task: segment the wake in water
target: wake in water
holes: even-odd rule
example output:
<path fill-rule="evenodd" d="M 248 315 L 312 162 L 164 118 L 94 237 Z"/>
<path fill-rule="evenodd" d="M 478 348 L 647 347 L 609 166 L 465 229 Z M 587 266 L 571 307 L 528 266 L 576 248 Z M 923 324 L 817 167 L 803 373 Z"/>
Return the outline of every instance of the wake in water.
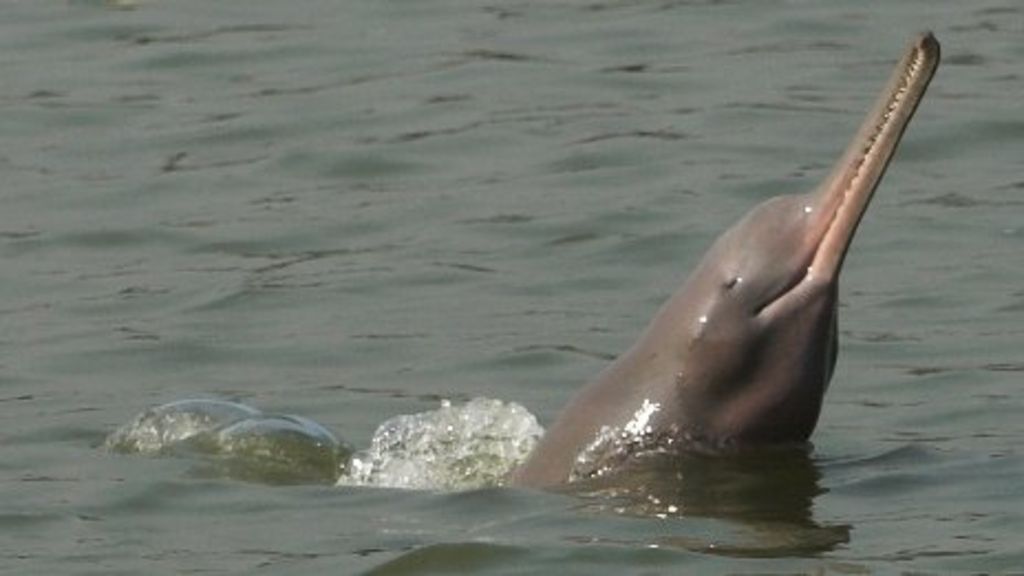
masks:
<path fill-rule="evenodd" d="M 477 397 L 459 406 L 444 400 L 439 409 L 391 418 L 379 425 L 367 449 L 356 451 L 318 423 L 299 416 L 264 413 L 244 404 L 219 400 L 197 399 L 181 400 L 146 410 L 107 438 L 105 448 L 117 453 L 183 457 L 193 464 L 195 473 L 268 484 L 296 484 L 311 483 L 411 489 L 457 491 L 503 485 L 508 474 L 526 458 L 544 432 L 533 415 L 519 404 Z M 820 472 L 806 450 L 785 448 L 713 456 L 666 451 L 659 446 L 636 452 L 653 407 L 640 410 L 625 429 L 605 428 L 575 462 L 578 470 L 587 472 L 574 478 L 573 490 L 581 510 L 657 519 L 706 517 L 732 520 L 729 530 L 707 538 L 684 530 L 653 540 L 654 545 L 736 556 L 827 551 L 849 541 L 849 526 L 815 523 L 812 513 L 813 498 L 824 491 L 819 484 Z M 617 535 L 611 542 L 620 546 L 630 540 Z M 653 543 L 641 537 L 635 544 L 648 547 Z M 599 537 L 588 536 L 587 542 L 599 542 Z"/>
<path fill-rule="evenodd" d="M 106 438 L 105 447 L 113 452 L 157 456 L 182 456 L 195 459 L 200 473 L 274 484 L 323 483 L 399 488 L 461 490 L 501 485 L 508 473 L 526 458 L 544 432 L 533 415 L 519 404 L 484 398 L 476 398 L 458 407 L 445 400 L 437 410 L 391 418 L 378 427 L 368 449 L 356 452 L 319 423 L 299 416 L 264 413 L 244 404 L 222 400 L 192 399 L 177 401 L 146 410 Z"/>

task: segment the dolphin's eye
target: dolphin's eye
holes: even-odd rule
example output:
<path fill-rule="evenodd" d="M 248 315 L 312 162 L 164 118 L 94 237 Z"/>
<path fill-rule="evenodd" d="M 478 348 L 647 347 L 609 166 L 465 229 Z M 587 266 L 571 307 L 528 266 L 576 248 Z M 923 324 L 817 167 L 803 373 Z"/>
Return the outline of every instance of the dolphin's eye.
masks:
<path fill-rule="evenodd" d="M 731 290 L 741 284 L 743 280 L 741 276 L 736 276 L 727 280 L 724 284 L 724 289 Z"/>

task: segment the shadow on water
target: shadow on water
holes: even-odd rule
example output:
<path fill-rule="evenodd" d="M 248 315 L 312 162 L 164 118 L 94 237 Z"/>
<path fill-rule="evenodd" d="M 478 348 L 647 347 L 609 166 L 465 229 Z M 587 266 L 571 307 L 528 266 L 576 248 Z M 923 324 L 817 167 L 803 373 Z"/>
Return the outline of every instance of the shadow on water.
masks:
<path fill-rule="evenodd" d="M 616 474 L 576 482 L 560 490 L 570 504 L 570 518 L 558 518 L 549 511 L 533 527 L 538 531 L 529 544 L 507 544 L 485 538 L 462 542 L 431 542 L 400 551 L 392 558 L 362 573 L 368 575 L 481 573 L 491 569 L 506 573 L 547 573 L 569 564 L 590 566 L 594 573 L 635 573 L 638 567 L 646 567 L 654 574 L 672 565 L 671 574 L 688 562 L 700 562 L 699 557 L 681 555 L 675 552 L 720 556 L 736 559 L 816 557 L 850 542 L 850 524 L 825 524 L 814 519 L 814 499 L 826 491 L 821 485 L 821 469 L 805 448 L 776 448 L 729 455 L 661 454 L 640 457 Z M 504 494 L 531 500 L 538 495 L 516 492 Z M 551 548 L 549 537 L 569 546 Z M 463 496 L 453 495 L 447 503 L 454 506 Z M 557 533 L 546 533 L 546 526 L 558 525 Z"/>
<path fill-rule="evenodd" d="M 787 447 L 751 450 L 728 455 L 678 454 L 653 454 L 638 458 L 629 466 L 612 475 L 578 482 L 570 486 L 571 493 L 582 500 L 581 509 L 601 513 L 611 512 L 626 516 L 669 519 L 712 519 L 726 522 L 731 528 L 724 533 L 709 537 L 667 536 L 646 544 L 734 556 L 770 556 L 815 554 L 829 551 L 849 541 L 851 526 L 844 524 L 825 525 L 813 518 L 814 499 L 826 491 L 820 484 L 822 473 L 806 447 Z"/>

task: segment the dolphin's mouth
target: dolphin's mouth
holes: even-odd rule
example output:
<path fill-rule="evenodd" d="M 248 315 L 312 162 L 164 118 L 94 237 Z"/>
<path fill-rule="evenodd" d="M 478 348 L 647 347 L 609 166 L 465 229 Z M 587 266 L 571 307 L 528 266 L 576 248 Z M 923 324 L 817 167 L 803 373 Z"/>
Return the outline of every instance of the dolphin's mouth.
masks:
<path fill-rule="evenodd" d="M 930 32 L 916 38 L 898 65 L 892 78 L 831 176 L 825 183 L 820 194 L 822 208 L 831 215 L 819 242 L 809 268 L 813 275 L 837 276 L 843 260 L 858 225 L 897 147 L 933 76 L 939 61 L 940 46 Z"/>
<path fill-rule="evenodd" d="M 785 297 L 805 284 L 828 285 L 836 282 L 844 259 L 858 225 L 895 151 L 904 132 L 919 104 L 938 65 L 941 47 L 930 32 L 920 35 L 912 42 L 875 105 L 828 178 L 802 208 L 810 219 L 807 237 L 807 265 L 761 311 L 771 314 L 773 309 L 781 305 Z"/>

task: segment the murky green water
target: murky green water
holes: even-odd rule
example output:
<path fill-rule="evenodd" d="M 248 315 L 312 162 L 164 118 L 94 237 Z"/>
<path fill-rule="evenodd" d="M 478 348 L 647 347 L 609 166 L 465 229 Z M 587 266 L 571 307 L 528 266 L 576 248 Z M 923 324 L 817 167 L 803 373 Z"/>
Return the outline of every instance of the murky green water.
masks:
<path fill-rule="evenodd" d="M 250 1 L 141 0 L 130 11 L 96 0 L 6 2 L 0 5 L 0 415 L 0 570 L 7 573 L 540 574 L 1020 572 L 1024 566 L 1024 426 L 1021 419 L 1024 328 L 1024 8 L 1013 2 L 684 2 Z M 810 458 L 714 463 L 683 484 L 638 478 L 654 496 L 665 491 L 687 507 L 668 515 L 601 493 L 577 496 L 494 489 L 456 494 L 321 486 L 272 486 L 194 474 L 187 460 L 120 456 L 99 449 L 105 435 L 148 406 L 188 397 L 222 397 L 319 421 L 356 446 L 365 446 L 378 423 L 393 415 L 434 409 L 442 398 L 492 397 L 520 402 L 547 423 L 570 394 L 628 345 L 717 234 L 762 198 L 812 187 L 846 143 L 913 33 L 930 27 L 943 42 L 945 60 L 854 243 L 844 274 L 841 355 Z"/>

